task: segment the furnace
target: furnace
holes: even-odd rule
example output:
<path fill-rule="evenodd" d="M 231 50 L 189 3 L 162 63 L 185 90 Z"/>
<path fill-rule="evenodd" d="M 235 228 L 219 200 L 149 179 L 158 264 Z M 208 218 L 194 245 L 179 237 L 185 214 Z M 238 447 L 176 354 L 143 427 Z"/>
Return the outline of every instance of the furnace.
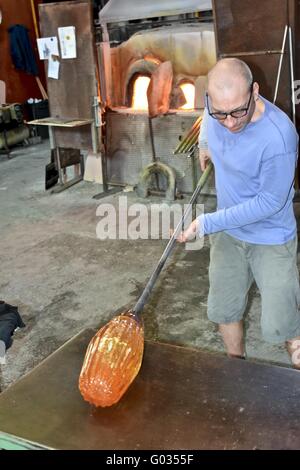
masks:
<path fill-rule="evenodd" d="M 200 171 L 198 162 L 184 154 L 174 156 L 173 152 L 182 138 L 203 112 L 207 73 L 216 61 L 216 50 L 212 16 L 212 1 L 202 0 L 189 0 L 184 2 L 176 0 L 155 1 L 150 3 L 143 1 L 112 0 L 101 10 L 100 19 L 102 38 L 98 46 L 98 52 L 102 101 L 105 105 L 105 124 L 104 141 L 107 158 L 107 174 L 109 183 L 124 185 L 137 185 L 144 169 L 154 161 L 158 161 L 166 165 L 175 172 L 177 190 L 181 193 L 192 193 Z M 166 190 L 166 182 L 163 175 L 159 175 L 159 179 L 153 178 L 153 186 L 159 185 L 158 189 Z"/>

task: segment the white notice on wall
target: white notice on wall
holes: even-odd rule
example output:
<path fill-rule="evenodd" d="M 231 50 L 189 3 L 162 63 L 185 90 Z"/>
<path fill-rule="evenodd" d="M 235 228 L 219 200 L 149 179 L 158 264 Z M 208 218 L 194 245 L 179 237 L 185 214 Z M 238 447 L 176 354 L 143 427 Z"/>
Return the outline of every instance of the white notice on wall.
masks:
<path fill-rule="evenodd" d="M 37 43 L 38 47 L 39 57 L 41 60 L 45 60 L 49 59 L 50 56 L 53 55 L 59 56 L 58 45 L 58 41 L 56 36 L 54 37 L 41 38 L 37 39 Z"/>
<path fill-rule="evenodd" d="M 58 28 L 58 32 L 60 44 L 61 54 L 63 59 L 67 59 L 76 58 L 76 43 L 75 28 L 74 26 L 71 26 L 67 27 L 62 27 Z"/>
<path fill-rule="evenodd" d="M 48 65 L 48 76 L 49 78 L 58 79 L 59 77 L 59 71 L 60 63 L 58 59 L 54 59 L 51 55 L 49 58 Z"/>

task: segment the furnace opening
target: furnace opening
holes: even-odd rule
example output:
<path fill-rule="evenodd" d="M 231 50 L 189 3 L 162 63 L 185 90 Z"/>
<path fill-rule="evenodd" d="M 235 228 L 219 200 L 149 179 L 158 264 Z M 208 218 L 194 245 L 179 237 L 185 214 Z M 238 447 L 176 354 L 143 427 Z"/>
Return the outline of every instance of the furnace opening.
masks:
<path fill-rule="evenodd" d="M 148 106 L 147 91 L 150 81 L 150 77 L 146 75 L 136 74 L 132 79 L 129 86 L 130 104 L 131 108 L 137 110 L 148 111 Z"/>
<path fill-rule="evenodd" d="M 141 72 L 134 74 L 131 78 L 128 85 L 127 90 L 127 106 L 131 108 L 132 110 L 148 112 L 148 103 L 147 92 L 151 79 L 151 75 L 146 73 Z M 183 80 L 179 85 L 181 95 L 181 99 L 173 102 L 174 109 L 182 110 L 187 111 L 191 111 L 195 109 L 195 86 L 192 82 L 187 80 Z"/>
<path fill-rule="evenodd" d="M 186 102 L 184 105 L 179 108 L 179 109 L 184 110 L 193 110 L 195 107 L 195 86 L 193 83 L 189 82 L 182 82 L 180 85 L 180 89 L 181 89 L 184 95 Z"/>

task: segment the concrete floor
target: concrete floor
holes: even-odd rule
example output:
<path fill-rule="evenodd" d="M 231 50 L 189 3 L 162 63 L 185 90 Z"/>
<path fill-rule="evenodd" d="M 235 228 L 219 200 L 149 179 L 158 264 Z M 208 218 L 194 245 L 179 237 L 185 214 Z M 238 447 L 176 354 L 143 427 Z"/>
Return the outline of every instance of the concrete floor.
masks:
<path fill-rule="evenodd" d="M 93 195 L 101 191 L 101 186 L 84 181 L 59 194 L 51 194 L 44 191 L 44 178 L 45 166 L 49 161 L 49 147 L 47 141 L 38 145 L 14 150 L 11 161 L 0 155 L 0 225 L 1 229 L 0 246 L 1 260 L 0 299 L 17 306 L 27 327 L 15 333 L 13 346 L 7 351 L 7 364 L 0 367 L 0 389 L 4 389 L 24 375 L 75 334 L 87 327 L 97 327 L 107 322 L 122 306 L 134 304 L 166 245 L 166 240 L 100 240 L 96 238 L 96 225 L 100 218 L 95 215 L 99 203 L 110 202 L 117 207 L 119 194 L 113 195 L 99 201 L 92 199 Z M 209 246 L 207 239 L 202 250 L 188 252 L 178 245 L 160 277 L 148 305 L 144 308 L 145 338 L 224 353 L 222 342 L 214 324 L 206 319 L 206 306 L 208 287 Z M 253 360 L 289 365 L 289 359 L 284 347 L 269 345 L 261 339 L 259 322 L 260 312 L 260 296 L 255 286 L 251 293 L 246 318 L 246 342 L 248 357 Z M 204 202 L 209 211 L 214 207 L 215 199 L 207 196 Z M 128 196 L 130 202 L 145 202 L 129 191 Z M 160 201 L 156 198 L 152 199 L 155 203 Z"/>

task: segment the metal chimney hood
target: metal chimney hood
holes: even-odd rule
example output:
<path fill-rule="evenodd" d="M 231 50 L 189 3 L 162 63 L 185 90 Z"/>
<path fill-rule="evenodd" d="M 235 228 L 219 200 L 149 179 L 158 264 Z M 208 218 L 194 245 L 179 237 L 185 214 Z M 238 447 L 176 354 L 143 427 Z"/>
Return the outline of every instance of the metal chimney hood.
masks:
<path fill-rule="evenodd" d="M 146 18 L 178 15 L 188 13 L 212 10 L 212 0 L 110 0 L 100 12 L 99 17 L 101 24 L 126 21 Z"/>

